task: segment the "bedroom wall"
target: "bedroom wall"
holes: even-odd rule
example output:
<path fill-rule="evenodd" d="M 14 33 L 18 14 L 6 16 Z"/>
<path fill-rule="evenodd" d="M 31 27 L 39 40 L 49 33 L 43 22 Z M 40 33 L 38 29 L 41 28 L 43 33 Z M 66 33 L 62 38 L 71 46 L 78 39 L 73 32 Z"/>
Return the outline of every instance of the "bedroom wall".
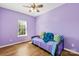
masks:
<path fill-rule="evenodd" d="M 37 31 L 36 31 L 38 35 L 40 32 L 51 32 L 55 34 L 59 34 L 64 35 L 64 37 L 65 41 L 64 39 L 65 48 L 79 52 L 79 4 L 65 4 L 61 6 L 56 8 L 55 9 L 48 12 L 44 14 L 37 17 L 36 28 Z"/>
<path fill-rule="evenodd" d="M 35 26 L 35 18 L 21 13 L 13 11 L 8 9 L 2 8 L 0 6 L 0 46 L 1 46 L 14 43 L 22 41 L 26 41 L 30 40 L 30 37 L 34 35 L 35 35 L 35 29 L 36 31 Z M 17 33 L 18 31 L 18 20 L 26 20 L 28 25 L 27 24 L 28 28 L 28 36 L 18 37 Z"/>

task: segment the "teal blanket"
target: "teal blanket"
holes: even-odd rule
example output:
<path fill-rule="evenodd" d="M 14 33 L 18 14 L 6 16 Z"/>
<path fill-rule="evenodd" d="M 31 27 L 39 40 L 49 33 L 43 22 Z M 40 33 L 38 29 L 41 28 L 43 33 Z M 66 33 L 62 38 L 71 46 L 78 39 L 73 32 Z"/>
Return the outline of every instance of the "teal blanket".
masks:
<path fill-rule="evenodd" d="M 47 32 L 48 33 L 44 33 L 44 35 L 43 39 L 46 44 L 48 41 L 53 41 L 54 36 L 53 33 Z"/>

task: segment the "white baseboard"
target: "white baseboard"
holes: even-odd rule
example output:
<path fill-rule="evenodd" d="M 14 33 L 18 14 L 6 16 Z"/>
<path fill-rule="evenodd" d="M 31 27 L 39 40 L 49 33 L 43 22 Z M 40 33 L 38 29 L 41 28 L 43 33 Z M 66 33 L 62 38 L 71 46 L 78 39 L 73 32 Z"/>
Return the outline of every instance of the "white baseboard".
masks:
<path fill-rule="evenodd" d="M 13 45 L 25 42 L 27 42 L 27 40 L 22 41 L 18 42 L 17 42 L 5 45 L 1 46 L 0 47 L 1 48 Z"/>
<path fill-rule="evenodd" d="M 74 51 L 66 48 L 63 49 L 66 50 L 75 54 L 78 54 L 79 56 L 79 52 Z"/>

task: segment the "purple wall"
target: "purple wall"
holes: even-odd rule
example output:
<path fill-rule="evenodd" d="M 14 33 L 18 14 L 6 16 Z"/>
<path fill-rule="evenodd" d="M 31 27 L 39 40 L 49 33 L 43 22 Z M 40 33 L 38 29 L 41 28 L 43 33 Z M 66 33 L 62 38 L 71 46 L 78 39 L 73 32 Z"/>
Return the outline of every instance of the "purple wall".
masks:
<path fill-rule="evenodd" d="M 0 46 L 9 44 L 19 42 L 20 41 L 29 40 L 31 36 L 34 35 L 35 35 L 35 18 L 21 13 L 10 10 L 4 8 L 0 8 Z M 28 36 L 29 39 L 27 39 L 27 37 L 18 37 L 17 33 L 18 31 L 18 20 L 26 20 L 28 23 L 27 27 L 28 25 Z"/>
<path fill-rule="evenodd" d="M 52 32 L 52 33 L 64 35 L 65 39 L 65 43 L 63 44 L 65 44 L 65 48 L 72 49 L 70 50 L 78 51 L 79 53 L 79 4 L 65 4 L 59 7 L 44 14 L 38 17 L 37 16 L 36 28 L 37 32 L 36 30 L 37 34 L 41 32 L 46 32 L 44 31 L 48 32 Z"/>

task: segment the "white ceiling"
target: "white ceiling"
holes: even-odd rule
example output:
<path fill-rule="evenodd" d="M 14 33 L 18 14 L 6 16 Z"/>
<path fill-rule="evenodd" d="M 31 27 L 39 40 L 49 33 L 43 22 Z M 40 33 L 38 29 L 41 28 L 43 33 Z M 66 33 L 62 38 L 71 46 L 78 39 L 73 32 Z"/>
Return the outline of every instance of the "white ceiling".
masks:
<path fill-rule="evenodd" d="M 0 3 L 0 7 L 2 7 L 12 10 L 20 12 L 26 14 L 36 17 L 34 16 L 38 16 L 46 12 L 52 10 L 50 9 L 55 9 L 55 8 L 60 6 L 64 4 L 62 3 L 40 3 L 43 4 L 43 8 L 38 9 L 41 11 L 39 12 L 31 12 L 27 11 L 30 9 L 23 7 L 23 5 L 29 5 L 31 3 Z"/>

